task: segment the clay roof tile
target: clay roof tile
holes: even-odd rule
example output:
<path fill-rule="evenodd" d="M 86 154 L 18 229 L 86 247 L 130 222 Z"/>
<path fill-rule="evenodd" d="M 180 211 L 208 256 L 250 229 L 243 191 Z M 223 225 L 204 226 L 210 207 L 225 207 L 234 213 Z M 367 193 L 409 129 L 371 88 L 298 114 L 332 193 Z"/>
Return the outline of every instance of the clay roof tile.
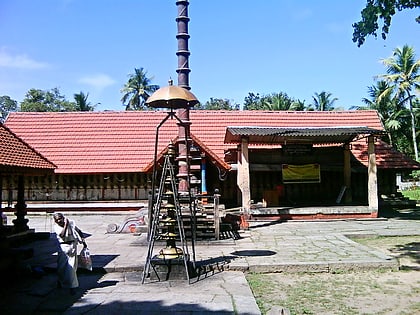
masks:
<path fill-rule="evenodd" d="M 156 128 L 167 115 L 165 111 L 127 111 L 121 112 L 105 111 L 103 112 L 16 112 L 9 115 L 6 124 L 10 129 L 44 156 L 57 165 L 56 173 L 98 173 L 121 172 L 141 172 L 148 168 L 153 160 L 156 132 Z M 223 143 L 227 126 L 302 127 L 322 127 L 357 126 L 383 130 L 383 127 L 376 111 L 333 111 L 329 112 L 269 111 L 224 111 L 190 110 L 191 134 L 207 153 L 222 166 L 227 167 L 224 162 L 224 151 L 236 145 Z M 162 152 L 168 143 L 178 136 L 177 119 L 168 119 L 159 130 L 158 152 Z"/>

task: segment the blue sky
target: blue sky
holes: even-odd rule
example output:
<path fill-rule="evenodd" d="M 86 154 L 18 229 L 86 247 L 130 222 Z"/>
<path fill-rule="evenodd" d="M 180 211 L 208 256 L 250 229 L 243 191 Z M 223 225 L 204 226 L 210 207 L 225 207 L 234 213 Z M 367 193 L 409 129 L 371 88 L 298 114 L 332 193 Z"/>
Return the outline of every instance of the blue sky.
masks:
<path fill-rule="evenodd" d="M 387 40 L 369 38 L 360 49 L 352 40 L 352 24 L 360 19 L 360 12 L 365 4 L 365 0 L 340 1 L 334 0 L 313 1 L 273 0 L 256 1 L 246 0 L 213 1 L 207 0 L 191 0 L 189 5 L 190 61 L 190 89 L 203 104 L 212 97 L 228 99 L 241 104 L 249 92 L 268 94 L 275 92 L 285 92 L 291 97 L 311 103 L 315 92 L 328 91 L 339 100 L 334 104 L 345 108 L 362 104 L 361 99 L 367 96 L 367 87 L 374 84 L 374 77 L 387 71 L 379 60 L 391 56 L 394 48 L 407 44 L 413 47 L 420 59 L 420 26 L 413 20 L 420 10 L 403 11 L 394 17 Z M 135 68 L 143 67 L 154 84 L 165 86 L 171 76 L 176 81 L 177 56 L 176 23 L 177 9 L 175 0 L 40 0 L 0 0 L 0 95 L 7 95 L 20 102 L 30 88 L 49 90 L 57 86 L 68 100 L 73 100 L 73 94 L 81 91 L 88 93 L 90 103 L 100 103 L 96 110 L 123 110 L 120 90 Z"/>

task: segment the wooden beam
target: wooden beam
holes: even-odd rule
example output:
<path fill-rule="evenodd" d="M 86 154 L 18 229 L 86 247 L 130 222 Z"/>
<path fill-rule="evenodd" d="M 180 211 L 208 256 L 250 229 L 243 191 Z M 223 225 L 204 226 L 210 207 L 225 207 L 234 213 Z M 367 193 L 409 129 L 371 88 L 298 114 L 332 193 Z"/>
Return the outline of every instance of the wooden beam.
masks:
<path fill-rule="evenodd" d="M 368 205 L 369 209 L 373 212 L 378 212 L 378 198 L 377 175 L 377 171 L 376 160 L 375 149 L 374 136 L 369 136 L 368 139 Z"/>

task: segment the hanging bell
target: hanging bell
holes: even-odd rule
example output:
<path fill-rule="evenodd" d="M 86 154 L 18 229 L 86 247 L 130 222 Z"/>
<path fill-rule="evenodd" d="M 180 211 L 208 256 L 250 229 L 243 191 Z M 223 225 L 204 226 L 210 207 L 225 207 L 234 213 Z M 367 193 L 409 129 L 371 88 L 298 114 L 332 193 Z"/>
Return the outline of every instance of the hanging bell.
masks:
<path fill-rule="evenodd" d="M 179 258 L 183 256 L 183 250 L 177 247 L 167 247 L 160 250 L 158 257 L 162 259 L 175 259 Z"/>

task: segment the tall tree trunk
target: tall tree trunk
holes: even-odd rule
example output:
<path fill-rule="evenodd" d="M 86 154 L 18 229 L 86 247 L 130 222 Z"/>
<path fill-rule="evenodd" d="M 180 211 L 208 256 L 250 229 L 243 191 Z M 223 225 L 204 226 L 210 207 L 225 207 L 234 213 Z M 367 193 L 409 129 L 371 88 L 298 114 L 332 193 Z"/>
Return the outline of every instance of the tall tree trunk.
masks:
<path fill-rule="evenodd" d="M 416 125 L 415 116 L 413 111 L 412 100 L 410 93 L 408 91 L 409 103 L 409 108 L 411 119 L 412 138 L 413 143 L 413 147 L 416 161 L 418 161 L 418 150 L 416 136 Z"/>

